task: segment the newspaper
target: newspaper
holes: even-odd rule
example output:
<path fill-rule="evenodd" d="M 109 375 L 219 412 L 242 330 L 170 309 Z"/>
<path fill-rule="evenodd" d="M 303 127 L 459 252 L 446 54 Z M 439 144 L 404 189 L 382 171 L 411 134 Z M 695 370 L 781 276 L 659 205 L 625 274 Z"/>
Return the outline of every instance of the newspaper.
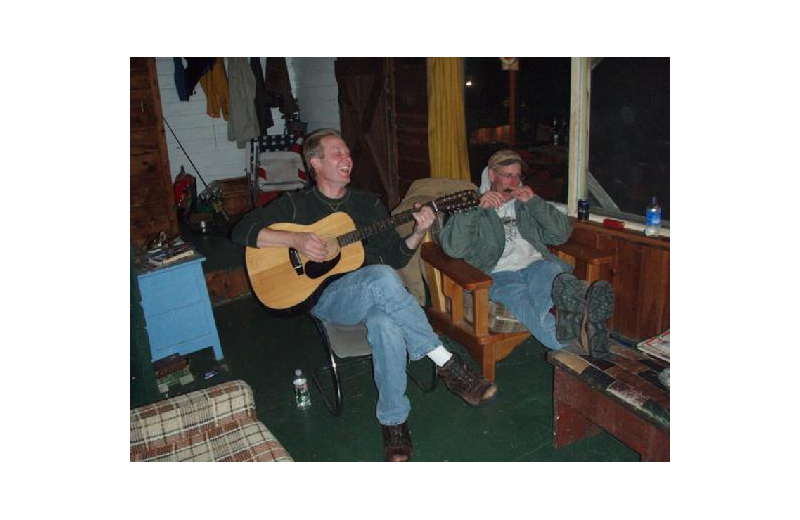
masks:
<path fill-rule="evenodd" d="M 637 346 L 640 351 L 641 351 L 670 363 L 670 329 L 652 338 L 639 342 Z"/>

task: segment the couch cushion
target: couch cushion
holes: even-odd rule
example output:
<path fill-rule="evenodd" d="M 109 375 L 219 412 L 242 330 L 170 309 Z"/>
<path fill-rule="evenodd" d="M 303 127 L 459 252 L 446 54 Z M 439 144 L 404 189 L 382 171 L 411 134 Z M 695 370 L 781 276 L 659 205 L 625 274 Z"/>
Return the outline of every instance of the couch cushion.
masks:
<path fill-rule="evenodd" d="M 527 328 L 513 316 L 503 304 L 489 301 L 489 320 L 488 327 L 491 332 L 496 333 L 507 333 L 527 331 Z M 469 324 L 473 324 L 473 299 L 471 291 L 465 291 L 464 298 L 464 318 Z"/>
<path fill-rule="evenodd" d="M 236 380 L 130 410 L 130 460 L 292 460 L 264 424 L 258 423 L 251 389 L 244 381 Z"/>
<path fill-rule="evenodd" d="M 214 427 L 180 437 L 176 442 L 155 446 L 142 450 L 134 450 L 131 446 L 131 461 L 215 461 L 219 462 L 234 461 L 265 461 L 286 462 L 293 461 L 288 453 L 264 424 L 249 417 L 226 422 Z"/>

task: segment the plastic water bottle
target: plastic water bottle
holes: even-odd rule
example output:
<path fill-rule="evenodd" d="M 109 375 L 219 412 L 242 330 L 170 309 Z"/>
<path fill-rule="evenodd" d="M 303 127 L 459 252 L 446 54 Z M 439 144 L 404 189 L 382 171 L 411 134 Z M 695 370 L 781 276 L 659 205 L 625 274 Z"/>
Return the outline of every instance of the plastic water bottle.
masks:
<path fill-rule="evenodd" d="M 657 201 L 657 197 L 652 197 L 651 204 L 646 209 L 646 224 L 644 232 L 646 236 L 658 236 L 661 228 L 661 208 Z"/>
<path fill-rule="evenodd" d="M 295 369 L 295 377 L 293 381 L 297 409 L 308 409 L 311 405 L 311 399 L 307 380 L 300 369 Z"/>

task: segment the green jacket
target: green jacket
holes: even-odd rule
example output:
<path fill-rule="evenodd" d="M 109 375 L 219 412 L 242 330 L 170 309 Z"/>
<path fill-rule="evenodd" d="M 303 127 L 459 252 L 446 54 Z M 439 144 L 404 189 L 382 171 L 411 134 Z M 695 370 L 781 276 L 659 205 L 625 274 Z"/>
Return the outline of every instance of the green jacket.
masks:
<path fill-rule="evenodd" d="M 451 216 L 440 233 L 440 242 L 445 253 L 451 257 L 464 259 L 468 263 L 486 273 L 490 273 L 501 257 L 505 246 L 505 235 L 503 223 L 494 208 L 486 209 L 480 208 Z M 546 245 L 557 245 L 568 241 L 572 231 L 572 226 L 567 216 L 535 194 L 528 202 L 515 201 L 517 224 L 520 235 L 533 245 L 542 254 L 543 258 L 561 264 L 567 272 L 571 272 L 573 267 L 549 252 Z"/>
<path fill-rule="evenodd" d="M 245 215 L 232 231 L 231 237 L 234 242 L 247 246 L 255 247 L 258 233 L 262 228 L 276 223 L 289 222 L 304 225 L 309 225 L 337 211 L 347 213 L 353 220 L 357 229 L 390 217 L 387 210 L 376 194 L 348 188 L 347 193 L 342 199 L 329 199 L 314 186 L 298 191 L 285 193 L 280 197 L 266 206 L 255 209 Z M 397 269 L 404 267 L 414 254 L 394 228 L 390 228 L 383 232 L 364 239 L 365 259 L 364 265 L 385 264 Z"/>

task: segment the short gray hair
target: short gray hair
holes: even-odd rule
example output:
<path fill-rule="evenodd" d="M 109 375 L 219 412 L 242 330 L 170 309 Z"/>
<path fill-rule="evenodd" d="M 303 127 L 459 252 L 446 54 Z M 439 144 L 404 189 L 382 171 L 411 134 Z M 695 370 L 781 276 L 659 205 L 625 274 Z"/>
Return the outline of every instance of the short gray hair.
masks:
<path fill-rule="evenodd" d="M 322 159 L 324 155 L 324 149 L 320 141 L 325 137 L 332 136 L 342 139 L 341 133 L 335 129 L 329 128 L 322 128 L 314 131 L 309 136 L 305 138 L 303 146 L 303 157 L 309 172 L 314 179 L 316 179 L 316 173 L 311 162 L 312 158 Z"/>

